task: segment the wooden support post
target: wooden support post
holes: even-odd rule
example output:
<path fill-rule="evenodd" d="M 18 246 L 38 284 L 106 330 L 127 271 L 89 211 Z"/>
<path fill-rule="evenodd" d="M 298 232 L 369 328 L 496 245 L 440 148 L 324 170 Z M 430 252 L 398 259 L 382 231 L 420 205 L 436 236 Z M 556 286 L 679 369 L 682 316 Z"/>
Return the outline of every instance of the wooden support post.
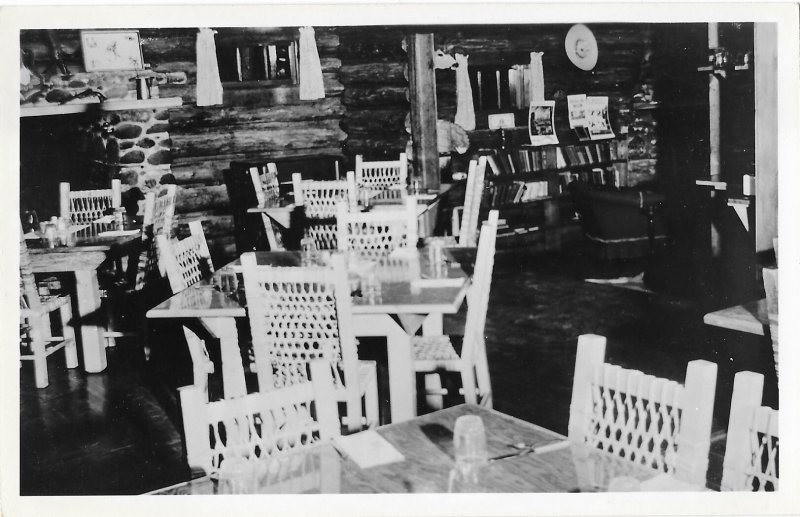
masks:
<path fill-rule="evenodd" d="M 711 181 L 719 181 L 720 177 L 720 85 L 719 78 L 713 73 L 709 73 L 709 173 Z M 711 51 L 719 47 L 719 32 L 717 23 L 708 23 L 708 46 Z M 720 234 L 712 222 L 711 231 L 711 246 L 712 256 L 717 257 L 721 254 Z M 711 194 L 712 199 L 716 196 L 713 190 Z"/>
<path fill-rule="evenodd" d="M 440 179 L 436 125 L 437 117 L 436 87 L 433 63 L 433 53 L 434 49 L 432 33 L 420 34 L 416 33 L 408 35 L 409 83 L 409 88 L 411 107 L 411 126 L 414 172 L 414 176 L 421 179 L 423 188 L 438 189 L 440 186 Z"/>
<path fill-rule="evenodd" d="M 756 23 L 754 28 L 755 66 L 755 157 L 756 198 L 755 205 L 755 230 L 756 252 L 761 252 L 772 248 L 772 239 L 778 236 L 778 118 L 777 25 L 772 23 Z"/>
<path fill-rule="evenodd" d="M 588 427 L 586 424 L 591 415 L 592 410 L 591 381 L 595 368 L 603 364 L 605 359 L 606 337 L 597 335 L 587 334 L 579 336 L 574 375 L 568 427 L 568 437 L 571 442 L 581 444 L 585 442 Z"/>

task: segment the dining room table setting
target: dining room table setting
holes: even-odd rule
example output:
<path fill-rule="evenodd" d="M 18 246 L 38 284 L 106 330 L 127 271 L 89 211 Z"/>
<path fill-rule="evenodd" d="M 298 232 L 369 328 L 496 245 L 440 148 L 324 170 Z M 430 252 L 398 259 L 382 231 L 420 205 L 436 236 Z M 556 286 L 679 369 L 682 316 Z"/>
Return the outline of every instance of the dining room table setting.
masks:
<path fill-rule="evenodd" d="M 459 262 L 444 247 L 427 246 L 417 249 L 400 248 L 379 260 L 368 260 L 353 253 L 326 250 L 262 251 L 254 252 L 257 264 L 281 267 L 325 267 L 335 253 L 345 253 L 356 336 L 384 337 L 387 341 L 392 422 L 412 418 L 416 413 L 416 396 L 410 339 L 418 330 L 441 333 L 443 315 L 457 313 L 464 299 L 471 281 Z M 241 357 L 236 319 L 247 317 L 241 259 L 237 258 L 214 272 L 212 276 L 176 294 L 147 311 L 146 316 L 152 319 L 178 319 L 199 318 L 220 342 L 224 398 L 246 395 L 245 370 Z"/>
<path fill-rule="evenodd" d="M 116 275 L 125 270 L 129 255 L 137 251 L 142 232 L 140 224 L 132 217 L 127 217 L 123 209 L 118 208 L 86 224 L 74 224 L 68 218 L 53 216 L 50 220 L 35 223 L 31 218 L 23 228 L 25 241 L 30 257 L 33 274 L 71 273 L 75 276 L 78 311 L 76 315 L 83 348 L 84 369 L 88 372 L 100 372 L 106 368 L 105 315 L 101 314 L 101 299 L 103 295 L 99 277 L 105 269 Z"/>
<path fill-rule="evenodd" d="M 566 436 L 495 410 L 468 404 L 461 404 L 408 420 L 345 436 L 303 450 L 240 462 L 218 472 L 150 492 L 145 495 L 304 494 L 395 493 L 576 493 L 659 491 L 673 492 L 704 491 L 708 489 L 681 480 L 672 475 L 570 440 Z"/>

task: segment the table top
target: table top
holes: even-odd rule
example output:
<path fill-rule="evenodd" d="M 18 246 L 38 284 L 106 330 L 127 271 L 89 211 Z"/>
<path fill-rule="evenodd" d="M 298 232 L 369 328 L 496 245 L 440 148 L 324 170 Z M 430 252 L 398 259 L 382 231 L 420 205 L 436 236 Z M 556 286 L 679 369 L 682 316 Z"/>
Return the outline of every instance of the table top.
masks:
<path fill-rule="evenodd" d="M 430 266 L 426 249 L 412 250 L 409 256 L 374 264 L 371 268 L 380 286 L 375 295 L 367 296 L 359 289 L 354 291 L 352 302 L 353 314 L 407 314 L 456 313 L 461 305 L 469 286 L 469 278 L 460 265 L 446 251 L 446 257 L 450 257 L 443 268 L 435 269 Z M 207 280 L 188 288 L 149 310 L 146 317 L 153 318 L 207 317 L 245 317 L 247 312 L 237 300 L 244 298 L 236 292 L 236 299 L 213 288 Z M 278 252 L 255 252 L 257 264 L 287 267 L 302 266 L 303 256 L 300 251 L 282 251 Z M 215 274 L 241 274 L 241 260 L 236 259 L 219 270 Z M 359 271 L 350 269 L 351 284 L 359 282 Z M 325 251 L 318 255 L 324 263 Z M 238 285 L 243 285 L 239 276 Z"/>
<path fill-rule="evenodd" d="M 401 493 L 416 492 L 443 493 L 451 491 L 476 492 L 513 492 L 520 493 L 605 491 L 613 477 L 629 476 L 643 482 L 659 477 L 657 471 L 582 445 L 563 443 L 567 439 L 562 435 L 493 410 L 466 404 L 445 409 L 396 424 L 379 427 L 376 432 L 404 456 L 403 461 L 362 469 L 352 459 L 329 444 L 306 451 L 264 461 L 264 471 L 273 474 L 253 479 L 246 493 Z M 468 414 L 481 416 L 486 430 L 489 457 L 515 452 L 509 445 L 520 442 L 537 445 L 560 443 L 564 446 L 541 452 L 507 458 L 489 463 L 478 484 L 463 485 L 452 480 L 451 473 L 454 467 L 452 433 L 457 417 Z M 153 492 L 162 495 L 192 495 L 228 493 L 229 486 L 206 476 Z"/>
<path fill-rule="evenodd" d="M 135 246 L 140 238 L 141 232 L 118 234 L 94 234 L 84 231 L 75 232 L 73 244 L 66 246 L 49 247 L 44 239 L 25 239 L 31 261 L 32 269 L 34 273 L 70 272 L 74 271 L 93 270 L 110 258 L 121 257 Z"/>
<path fill-rule="evenodd" d="M 744 304 L 726 308 L 705 314 L 703 320 L 706 324 L 759 335 L 765 335 L 764 327 L 769 325 L 769 318 L 766 303 L 766 299 L 755 300 Z"/>

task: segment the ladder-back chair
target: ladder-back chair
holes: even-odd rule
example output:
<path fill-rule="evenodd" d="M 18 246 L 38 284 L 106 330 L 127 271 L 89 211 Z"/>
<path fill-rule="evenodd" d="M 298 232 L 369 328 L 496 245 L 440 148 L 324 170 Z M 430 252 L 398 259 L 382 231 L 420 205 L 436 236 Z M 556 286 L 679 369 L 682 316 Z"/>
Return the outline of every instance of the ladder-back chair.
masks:
<path fill-rule="evenodd" d="M 33 361 L 34 368 L 34 377 L 37 388 L 46 388 L 49 383 L 47 359 L 50 355 L 63 348 L 65 352 L 67 369 L 78 367 L 78 360 L 74 329 L 72 323 L 71 298 L 66 295 L 43 298 L 40 296 L 32 270 L 31 261 L 23 234 L 20 228 L 20 335 L 21 341 L 20 359 Z M 54 311 L 59 313 L 61 336 L 52 336 L 51 315 Z"/>
<path fill-rule="evenodd" d="M 258 206 L 263 207 L 277 200 L 280 195 L 277 165 L 271 161 L 264 166 L 254 166 L 249 169 L 250 176 L 257 200 Z M 283 245 L 280 236 L 280 232 L 275 229 L 272 219 L 265 213 L 261 213 L 262 221 L 267 239 L 271 250 L 283 250 Z"/>
<path fill-rule="evenodd" d="M 312 180 L 303 180 L 300 172 L 292 175 L 294 198 L 295 205 L 303 207 L 306 219 L 306 226 L 304 230 L 304 237 L 309 237 L 313 239 L 318 249 L 332 250 L 337 248 L 337 230 L 335 221 L 337 214 L 337 204 L 342 201 L 348 205 L 348 211 L 355 211 L 357 204 L 355 182 L 355 175 L 353 171 L 349 171 L 345 180 L 322 181 Z"/>
<path fill-rule="evenodd" d="M 469 165 L 466 187 L 464 206 L 454 208 L 452 218 L 452 228 L 453 236 L 457 237 L 459 246 L 468 247 L 473 247 L 477 241 L 479 225 L 479 215 L 484 188 L 484 179 L 487 160 L 485 156 L 481 156 L 478 161 L 472 160 Z"/>
<path fill-rule="evenodd" d="M 169 239 L 163 233 L 156 236 L 156 240 L 159 251 L 160 259 L 165 268 L 167 276 L 173 295 L 182 291 L 215 272 L 203 230 L 201 221 L 194 221 L 189 224 L 191 235 L 181 240 L 173 238 Z M 183 330 L 193 364 L 194 385 L 200 387 L 207 396 L 208 390 L 208 376 L 214 372 L 214 366 L 209 356 L 205 343 L 195 332 L 183 325 Z"/>
<path fill-rule="evenodd" d="M 429 335 L 412 338 L 414 358 L 415 372 L 434 373 L 440 370 L 456 372 L 460 373 L 465 402 L 492 408 L 492 392 L 484 338 L 484 333 L 494 261 L 498 214 L 498 210 L 492 210 L 483 224 L 479 243 L 472 284 L 467 296 L 467 314 L 463 338 L 457 340 L 446 335 Z M 445 391 L 433 388 L 427 392 L 430 397 L 440 397 Z M 460 351 L 453 345 L 461 340 Z M 432 399 L 433 404 L 438 405 L 436 400 Z M 426 379 L 426 384 L 430 385 L 430 381 Z"/>
<path fill-rule="evenodd" d="M 90 225 L 89 230 L 96 232 L 105 231 L 113 226 L 113 222 L 106 225 L 92 223 L 105 216 L 108 210 L 121 207 L 121 183 L 119 179 L 112 179 L 110 189 L 99 189 L 76 191 L 71 190 L 70 182 L 60 182 L 59 215 L 66 220 L 70 221 L 75 225 Z"/>
<path fill-rule="evenodd" d="M 185 386 L 179 390 L 185 435 L 187 458 L 190 467 L 203 469 L 207 474 L 214 475 L 239 462 L 256 462 L 267 458 L 278 457 L 312 448 L 331 441 L 340 434 L 339 422 L 329 364 L 323 360 L 310 362 L 311 380 L 235 398 L 209 402 L 197 386 Z"/>
<path fill-rule="evenodd" d="M 401 153 L 398 160 L 380 161 L 376 161 L 368 162 L 364 161 L 362 155 L 357 155 L 355 159 L 355 176 L 356 186 L 359 192 L 365 190 L 373 192 L 377 192 L 393 188 L 406 188 L 407 184 L 407 157 L 405 153 Z"/>
<path fill-rule="evenodd" d="M 416 211 L 417 202 L 415 196 L 409 196 L 395 209 L 375 210 L 368 212 L 349 212 L 346 204 L 340 202 L 337 208 L 337 243 L 340 251 L 352 251 L 365 258 L 373 260 L 378 260 L 384 258 L 399 248 L 416 249 L 418 237 L 418 227 Z"/>
<path fill-rule="evenodd" d="M 779 483 L 779 426 L 778 411 L 766 406 L 762 406 L 762 396 L 764 380 L 763 375 L 747 371 L 742 371 L 735 374 L 721 485 L 721 491 L 777 491 Z"/>
<path fill-rule="evenodd" d="M 377 373 L 375 361 L 359 361 L 357 357 L 357 343 L 353 328 L 350 290 L 344 256 L 337 253 L 331 257 L 331 267 L 283 267 L 257 266 L 254 253 L 244 253 L 241 259 L 257 375 L 260 389 L 265 391 L 307 380 L 307 362 L 317 358 L 324 358 L 333 370 L 337 401 L 346 403 L 346 417 L 342 419 L 349 430 L 360 430 L 363 424 L 361 398 L 364 398 L 367 427 L 378 425 Z"/>
<path fill-rule="evenodd" d="M 158 191 L 148 194 L 145 199 L 144 224 L 142 234 L 142 249 L 136 269 L 134 290 L 139 291 L 143 289 L 145 284 L 156 271 L 162 276 L 166 273 L 165 268 L 158 261 L 158 247 L 156 241 L 157 235 L 163 235 L 170 239 L 172 231 L 175 209 L 177 186 L 172 183 L 161 187 Z"/>
<path fill-rule="evenodd" d="M 717 364 L 702 360 L 688 362 L 685 384 L 605 363 L 606 338 L 598 335 L 581 335 L 578 340 L 568 432 L 569 440 L 628 460 L 640 465 L 673 475 L 678 479 L 700 486 L 705 486 L 710 445 L 711 428 L 717 371 Z"/>

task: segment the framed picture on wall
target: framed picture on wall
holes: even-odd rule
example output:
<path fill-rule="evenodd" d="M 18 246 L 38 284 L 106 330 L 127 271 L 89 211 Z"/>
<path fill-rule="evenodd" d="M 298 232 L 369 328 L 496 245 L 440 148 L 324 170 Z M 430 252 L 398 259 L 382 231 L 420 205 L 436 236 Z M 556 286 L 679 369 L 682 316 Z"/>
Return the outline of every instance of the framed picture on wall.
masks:
<path fill-rule="evenodd" d="M 105 71 L 142 70 L 144 66 L 139 34 L 138 30 L 82 30 L 81 35 L 81 42 L 86 72 Z"/>

